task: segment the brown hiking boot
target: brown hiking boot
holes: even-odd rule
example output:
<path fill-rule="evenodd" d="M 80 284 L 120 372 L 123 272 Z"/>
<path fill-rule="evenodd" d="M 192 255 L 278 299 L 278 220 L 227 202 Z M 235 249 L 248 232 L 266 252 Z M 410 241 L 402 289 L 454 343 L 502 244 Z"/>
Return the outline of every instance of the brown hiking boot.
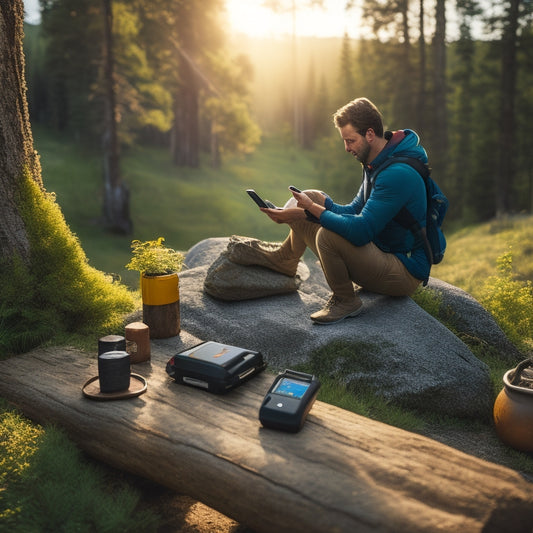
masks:
<path fill-rule="evenodd" d="M 346 300 L 340 300 L 337 296 L 332 295 L 324 307 L 324 308 L 317 312 L 313 313 L 310 317 L 315 323 L 325 325 L 337 323 L 345 318 L 357 316 L 362 310 L 363 304 L 359 297 L 354 296 L 353 298 Z"/>
<path fill-rule="evenodd" d="M 227 248 L 227 258 L 231 261 L 238 264 L 247 266 L 252 265 L 262 266 L 291 277 L 295 276 L 300 258 L 285 259 L 280 252 L 281 243 L 273 243 L 262 241 L 256 239 L 242 238 L 232 236 Z"/>

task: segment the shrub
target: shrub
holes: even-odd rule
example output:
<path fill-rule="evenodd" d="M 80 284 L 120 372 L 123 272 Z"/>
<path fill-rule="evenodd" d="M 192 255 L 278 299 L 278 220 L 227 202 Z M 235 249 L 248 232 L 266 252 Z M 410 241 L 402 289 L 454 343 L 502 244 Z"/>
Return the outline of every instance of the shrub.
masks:
<path fill-rule="evenodd" d="M 530 280 L 524 281 L 516 280 L 513 271 L 513 257 L 511 248 L 497 259 L 498 275 L 489 277 L 485 283 L 482 290 L 481 303 L 494 317 L 511 341 L 524 349 L 531 349 L 533 345 L 532 339 L 533 331 L 533 285 Z"/>
<path fill-rule="evenodd" d="M 31 259 L 28 265 L 17 257 L 1 260 L 0 265 L 0 284 L 2 288 L 2 302 L 0 306 L 0 352 L 8 355 L 26 351 L 55 336 L 65 333 L 92 334 L 96 336 L 112 332 L 123 325 L 123 316 L 134 308 L 134 297 L 126 287 L 113 281 L 110 277 L 90 266 L 77 236 L 70 231 L 53 194 L 43 192 L 30 177 L 26 176 L 21 182 L 22 191 L 20 208 L 30 243 Z"/>
<path fill-rule="evenodd" d="M 138 240 L 134 240 L 131 244 L 132 252 L 132 259 L 125 267 L 131 270 L 135 270 L 148 275 L 155 275 L 168 274 L 180 271 L 184 260 L 183 254 L 165 246 L 163 236 L 155 240 L 142 242 Z"/>

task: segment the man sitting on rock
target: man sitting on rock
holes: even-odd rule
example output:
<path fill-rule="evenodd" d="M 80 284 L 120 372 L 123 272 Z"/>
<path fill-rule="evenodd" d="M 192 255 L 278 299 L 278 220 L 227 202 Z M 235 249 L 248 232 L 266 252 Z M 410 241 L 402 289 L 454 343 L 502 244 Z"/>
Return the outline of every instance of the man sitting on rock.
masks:
<path fill-rule="evenodd" d="M 427 156 L 416 133 L 409 129 L 384 133 L 382 117 L 376 106 L 366 98 L 357 98 L 338 110 L 333 118 L 347 151 L 357 158 L 363 166 L 363 182 L 357 194 L 350 204 L 339 205 L 321 191 L 309 190 L 302 192 L 291 191 L 293 196 L 282 209 L 261 208 L 274 222 L 288 224 L 291 232 L 281 245 L 252 239 L 232 239 L 227 247 L 228 259 L 242 265 L 260 265 L 289 276 L 295 276 L 300 257 L 308 246 L 319 259 L 327 282 L 333 293 L 324 308 L 312 314 L 310 318 L 318 324 L 331 324 L 360 313 L 363 305 L 353 283 L 369 291 L 392 296 L 411 295 L 422 281 L 428 278 L 431 267 L 421 242 L 410 232 L 393 219 L 404 205 L 424 228 L 426 221 L 426 194 L 424 182 L 418 172 L 406 163 L 394 162 L 377 174 L 378 167 L 389 158 L 400 156 L 415 158 L 427 164 Z"/>

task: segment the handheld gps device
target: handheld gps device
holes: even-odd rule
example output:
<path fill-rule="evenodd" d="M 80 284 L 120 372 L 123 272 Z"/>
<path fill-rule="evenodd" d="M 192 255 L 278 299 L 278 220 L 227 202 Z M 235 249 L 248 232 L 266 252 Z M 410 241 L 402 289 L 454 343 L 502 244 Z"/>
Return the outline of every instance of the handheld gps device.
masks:
<path fill-rule="evenodd" d="M 262 402 L 259 412 L 259 419 L 263 426 L 290 432 L 298 432 L 303 426 L 307 416 L 314 403 L 321 383 L 312 375 L 287 369 L 276 377 Z"/>

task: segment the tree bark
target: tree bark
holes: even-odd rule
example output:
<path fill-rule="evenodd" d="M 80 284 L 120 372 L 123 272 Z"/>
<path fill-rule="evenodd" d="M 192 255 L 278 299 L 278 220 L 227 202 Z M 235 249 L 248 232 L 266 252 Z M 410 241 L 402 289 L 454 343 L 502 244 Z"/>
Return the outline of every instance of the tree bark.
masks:
<path fill-rule="evenodd" d="M 200 140 L 199 135 L 199 80 L 193 64 L 197 49 L 197 43 L 194 10 L 185 3 L 177 7 L 176 18 L 179 28 L 179 42 L 175 42 L 176 53 L 179 54 L 179 79 L 174 98 L 174 119 L 171 137 L 171 151 L 174 165 L 196 168 L 199 166 Z"/>
<path fill-rule="evenodd" d="M 446 23 L 445 0 L 437 0 L 435 11 L 435 32 L 433 42 L 434 70 L 434 112 L 433 137 L 434 141 L 431 158 L 432 166 L 437 167 L 442 176 L 446 174 L 446 170 L 448 155 L 448 139 L 447 100 L 446 65 Z"/>
<path fill-rule="evenodd" d="M 425 30 L 425 21 L 424 0 L 419 0 L 419 38 L 418 42 L 419 58 L 419 81 L 417 105 L 418 111 L 416 115 L 418 115 L 418 126 L 420 133 L 426 130 L 426 120 L 427 96 L 426 85 L 427 71 L 426 48 L 426 44 L 424 32 Z"/>
<path fill-rule="evenodd" d="M 171 148 L 174 164 L 178 166 L 185 166 L 196 168 L 199 166 L 199 119 L 198 86 L 195 73 L 191 66 L 184 60 L 180 69 L 180 73 L 183 77 L 183 83 L 177 91 L 174 102 L 174 120 L 172 134 L 171 138 L 172 142 Z"/>
<path fill-rule="evenodd" d="M 104 14 L 104 41 L 105 45 L 104 62 L 104 82 L 105 86 L 104 109 L 104 129 L 102 141 L 104 168 L 104 202 L 103 209 L 106 226 L 112 231 L 125 234 L 130 234 L 132 230 L 129 205 L 129 191 L 126 185 L 122 182 L 120 172 L 119 144 L 117 132 L 116 88 L 114 68 L 113 36 L 112 29 L 113 23 L 112 0 L 103 0 Z"/>
<path fill-rule="evenodd" d="M 153 343 L 151 363 L 134 366 L 132 371 L 146 377 L 148 390 L 137 398 L 104 403 L 82 397 L 82 384 L 98 374 L 96 360 L 73 350 L 49 348 L 0 362 L 0 396 L 16 403 L 26 415 L 41 423 L 52 422 L 63 427 L 82 449 L 101 461 L 155 481 L 202 502 L 260 533 L 283 532 L 330 533 L 414 533 L 442 531 L 464 531 L 470 533 L 531 533 L 533 522 L 533 487 L 516 472 L 463 453 L 425 437 L 394 428 L 321 402 L 315 403 L 300 433 L 290 434 L 262 428 L 258 419 L 259 406 L 274 377 L 265 371 L 226 395 L 219 396 L 172 382 L 164 370 L 170 355 L 199 342 L 182 332 L 177 343 Z"/>
<path fill-rule="evenodd" d="M 0 259 L 8 259 L 16 255 L 21 257 L 25 262 L 29 262 L 30 248 L 27 232 L 19 211 L 19 186 L 25 171 L 43 189 L 39 159 L 34 149 L 26 96 L 26 85 L 24 71 L 23 36 L 23 22 L 24 12 L 22 0 L 5 0 L 0 3 L 0 215 Z"/>
<path fill-rule="evenodd" d="M 515 132 L 515 111 L 517 68 L 517 37 L 520 0 L 511 0 L 508 8 L 502 40 L 501 106 L 500 111 L 499 159 L 496 177 L 495 200 L 497 216 L 502 216 L 510 212 L 512 203 L 511 198 L 513 183 L 515 162 L 514 158 Z"/>

